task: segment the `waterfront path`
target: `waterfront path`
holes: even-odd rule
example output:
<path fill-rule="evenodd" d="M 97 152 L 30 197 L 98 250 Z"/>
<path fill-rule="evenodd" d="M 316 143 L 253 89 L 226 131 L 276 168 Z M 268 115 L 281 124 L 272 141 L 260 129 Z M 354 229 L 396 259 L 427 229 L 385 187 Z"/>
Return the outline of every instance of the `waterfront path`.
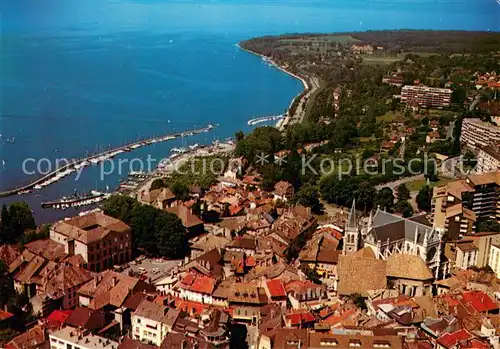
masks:
<path fill-rule="evenodd" d="M 95 163 L 106 160 L 119 153 L 127 151 L 132 151 L 141 147 L 150 145 L 154 143 L 162 142 L 182 137 L 190 136 L 195 134 L 199 134 L 204 132 L 208 132 L 216 126 L 212 125 L 208 125 L 206 127 L 155 137 L 149 138 L 134 142 L 115 148 L 109 149 L 103 152 L 80 159 L 71 161 L 71 162 L 54 170 L 40 178 L 33 181 L 26 185 L 0 192 L 0 197 L 4 197 L 23 193 L 35 189 L 35 187 L 39 185 L 44 186 L 43 184 L 52 179 L 62 172 L 69 170 L 74 170 L 79 167 L 87 165 L 94 160 Z"/>

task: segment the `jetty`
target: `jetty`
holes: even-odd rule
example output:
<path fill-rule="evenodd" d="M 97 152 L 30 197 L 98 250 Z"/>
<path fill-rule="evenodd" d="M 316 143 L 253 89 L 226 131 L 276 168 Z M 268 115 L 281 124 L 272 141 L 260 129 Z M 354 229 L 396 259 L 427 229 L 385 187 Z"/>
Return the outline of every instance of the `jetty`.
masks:
<path fill-rule="evenodd" d="M 274 115 L 261 117 L 252 119 L 247 122 L 248 125 L 251 126 L 264 122 L 268 121 L 272 121 L 281 119 L 285 117 L 285 114 L 281 114 L 279 115 Z"/>
<path fill-rule="evenodd" d="M 0 197 L 4 197 L 19 194 L 25 194 L 30 192 L 33 190 L 39 190 L 46 186 L 56 182 L 62 178 L 70 174 L 80 168 L 93 164 L 97 164 L 113 157 L 121 153 L 132 151 L 141 147 L 178 138 L 199 134 L 210 131 L 218 125 L 215 125 L 210 124 L 205 127 L 154 137 L 144 139 L 114 148 L 76 160 L 73 160 L 67 164 L 58 168 L 43 176 L 25 185 L 0 192 Z"/>
<path fill-rule="evenodd" d="M 54 201 L 42 202 L 40 207 L 44 208 L 65 209 L 72 207 L 79 207 L 98 203 L 108 198 L 111 194 L 96 191 L 92 191 L 89 195 L 82 196 L 64 197 L 59 200 Z"/>

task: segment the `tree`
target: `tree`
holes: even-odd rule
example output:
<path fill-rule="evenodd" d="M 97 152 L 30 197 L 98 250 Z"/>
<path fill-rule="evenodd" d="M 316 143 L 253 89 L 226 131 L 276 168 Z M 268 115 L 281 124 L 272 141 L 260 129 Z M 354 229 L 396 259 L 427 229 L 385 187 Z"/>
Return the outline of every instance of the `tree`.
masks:
<path fill-rule="evenodd" d="M 377 192 L 374 186 L 366 181 L 362 181 L 359 185 L 355 193 L 356 203 L 360 209 L 372 210 L 374 202 Z"/>
<path fill-rule="evenodd" d="M 155 225 L 155 238 L 159 254 L 171 258 L 180 258 L 184 256 L 188 249 L 188 241 L 186 237 L 186 233 L 181 221 L 176 215 L 168 212 L 165 212 L 156 218 Z"/>
<path fill-rule="evenodd" d="M 486 220 L 482 219 L 484 220 L 479 220 L 476 225 L 476 228 L 477 232 L 500 232 L 500 224 L 497 220 L 493 219 L 488 219 Z"/>
<path fill-rule="evenodd" d="M 122 221 L 130 225 L 131 220 L 132 216 L 132 211 L 135 206 L 139 204 L 136 200 L 128 196 L 120 195 L 113 195 L 105 201 L 102 207 L 105 214 L 109 215 Z"/>
<path fill-rule="evenodd" d="M 321 280 L 320 276 L 316 270 L 316 268 L 310 268 L 307 264 L 303 264 L 301 267 L 302 272 L 306 275 L 307 279 L 311 280 L 313 283 L 320 284 L 322 283 Z"/>
<path fill-rule="evenodd" d="M 135 205 L 131 213 L 130 225 L 133 231 L 133 237 L 136 247 L 143 249 L 148 252 L 154 254 L 158 253 L 158 243 L 156 240 L 155 231 L 155 223 L 158 216 L 161 211 L 149 205 Z"/>
<path fill-rule="evenodd" d="M 382 188 L 377 194 L 375 200 L 375 204 L 385 210 L 390 211 L 394 206 L 394 195 L 392 189 L 385 187 L 387 188 Z"/>
<path fill-rule="evenodd" d="M 316 186 L 310 183 L 306 183 L 299 189 L 295 195 L 294 201 L 298 204 L 308 207 L 311 207 L 312 212 L 318 213 L 322 210 L 322 206 L 319 199 L 319 194 L 318 190 Z"/>
<path fill-rule="evenodd" d="M 245 136 L 244 135 L 244 134 L 241 130 L 235 133 L 235 138 L 237 142 L 243 140 Z"/>
<path fill-rule="evenodd" d="M 402 213 L 403 217 L 407 218 L 412 216 L 414 213 L 413 207 L 411 205 L 408 201 L 398 201 L 396 208 L 398 212 Z"/>
<path fill-rule="evenodd" d="M 35 229 L 36 225 L 31 209 L 26 202 L 15 202 L 10 204 L 8 208 L 4 205 L 2 206 L 1 217 L 2 220 L 0 226 L 0 243 L 14 243 L 21 238 L 26 230 Z"/>
<path fill-rule="evenodd" d="M 405 183 L 401 183 L 403 184 L 398 185 L 396 191 L 397 189 L 398 198 L 398 202 L 401 201 L 405 201 L 409 199 L 410 199 L 410 193 Z"/>
<path fill-rule="evenodd" d="M 356 307 L 362 310 L 366 311 L 367 309 L 365 298 L 360 295 L 361 294 L 356 293 L 349 296 L 350 299 Z"/>
<path fill-rule="evenodd" d="M 171 258 L 179 258 L 185 255 L 189 246 L 186 237 L 185 230 L 179 218 L 174 214 L 160 210 L 148 205 L 143 205 L 129 197 L 115 195 L 106 201 L 103 206 L 105 213 L 122 220 L 132 228 L 133 243 L 134 248 L 138 248 L 152 255 L 159 255 Z"/>
<path fill-rule="evenodd" d="M 433 181 L 433 182 L 438 180 L 436 168 L 435 163 L 433 160 L 429 160 L 426 165 L 425 170 L 424 176 L 431 181 Z"/>
<path fill-rule="evenodd" d="M 8 302 L 14 292 L 12 280 L 9 275 L 8 272 L 8 267 L 4 262 L 0 260 L 0 307 L 4 307 Z"/>
<path fill-rule="evenodd" d="M 416 199 L 417 205 L 419 209 L 425 211 L 429 211 L 431 210 L 432 190 L 428 185 L 422 187 L 417 195 Z"/>
<path fill-rule="evenodd" d="M 163 180 L 164 179 L 158 178 L 154 180 L 153 180 L 151 184 L 150 189 L 151 190 L 161 189 L 161 188 L 165 187 L 165 184 Z"/>
<path fill-rule="evenodd" d="M 174 195 L 180 200 L 187 200 L 189 197 L 189 187 L 184 183 L 180 181 L 175 181 L 170 187 L 171 190 Z"/>

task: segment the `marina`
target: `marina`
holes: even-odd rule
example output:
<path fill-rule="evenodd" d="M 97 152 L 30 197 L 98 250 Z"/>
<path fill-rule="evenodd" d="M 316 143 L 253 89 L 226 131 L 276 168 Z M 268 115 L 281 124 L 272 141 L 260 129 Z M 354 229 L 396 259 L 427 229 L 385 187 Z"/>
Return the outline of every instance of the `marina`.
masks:
<path fill-rule="evenodd" d="M 34 190 L 40 190 L 45 187 L 54 183 L 71 174 L 77 170 L 90 165 L 96 165 L 104 161 L 112 158 L 122 153 L 131 151 L 155 143 L 162 142 L 208 132 L 218 126 L 210 124 L 205 127 L 185 131 L 141 140 L 126 145 L 111 149 L 77 160 L 71 162 L 54 170 L 40 178 L 37 179 L 26 185 L 0 192 L 0 197 L 10 196 L 18 194 L 19 195 L 30 193 Z"/>

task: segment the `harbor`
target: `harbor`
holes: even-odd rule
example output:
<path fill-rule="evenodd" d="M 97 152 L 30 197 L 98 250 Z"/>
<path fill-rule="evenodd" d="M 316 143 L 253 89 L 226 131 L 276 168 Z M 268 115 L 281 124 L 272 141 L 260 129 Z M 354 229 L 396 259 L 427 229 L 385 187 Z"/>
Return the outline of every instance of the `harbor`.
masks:
<path fill-rule="evenodd" d="M 133 142 L 126 145 L 111 149 L 76 160 L 74 160 L 67 164 L 58 168 L 43 176 L 25 185 L 0 192 L 0 197 L 4 197 L 19 194 L 27 194 L 33 191 L 39 190 L 52 184 L 57 182 L 63 178 L 85 167 L 98 164 L 125 152 L 130 152 L 139 148 L 148 146 L 152 144 L 191 136 L 208 132 L 218 126 L 209 124 L 205 127 L 154 137 Z"/>

